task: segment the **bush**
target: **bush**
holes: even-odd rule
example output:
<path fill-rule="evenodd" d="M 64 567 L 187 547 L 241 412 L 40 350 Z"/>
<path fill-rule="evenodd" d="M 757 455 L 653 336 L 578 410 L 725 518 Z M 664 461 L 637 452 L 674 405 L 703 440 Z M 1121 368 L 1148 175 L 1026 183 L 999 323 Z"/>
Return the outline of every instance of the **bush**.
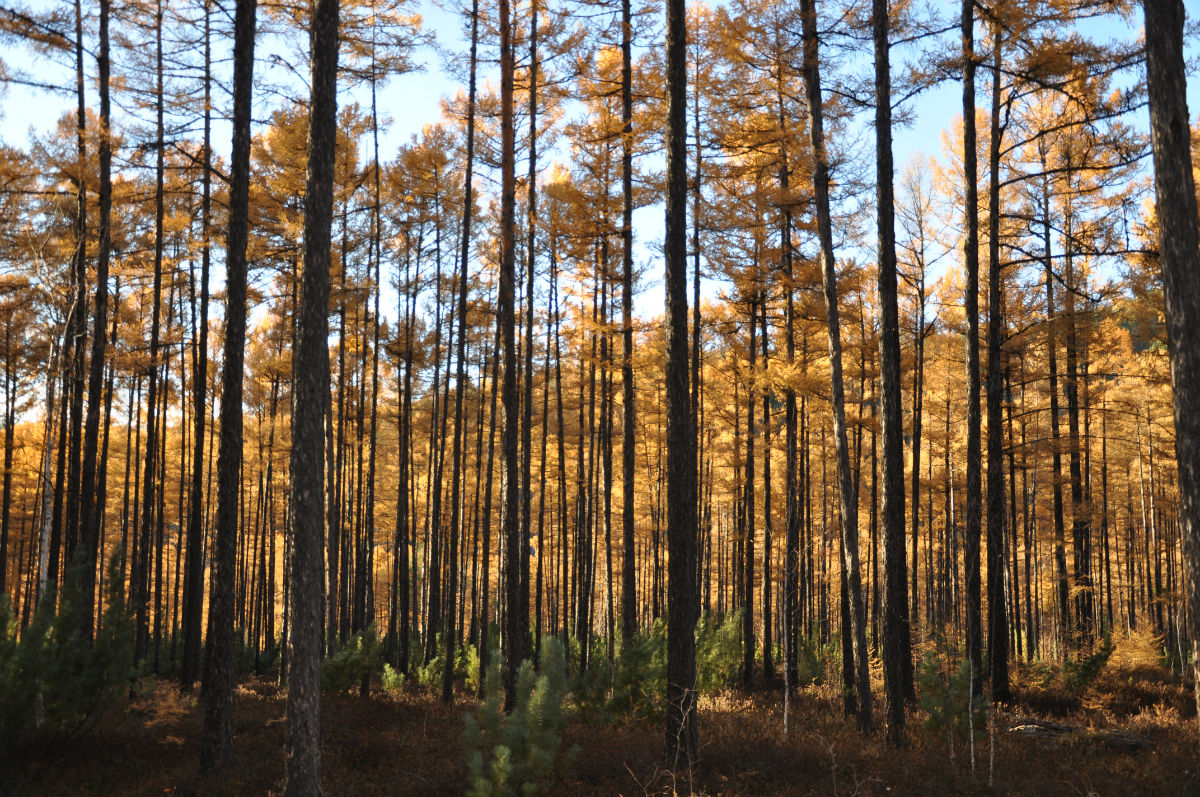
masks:
<path fill-rule="evenodd" d="M 405 679 L 404 673 L 395 670 L 389 663 L 384 663 L 382 673 L 382 688 L 385 693 L 390 694 L 397 694 L 402 690 Z"/>
<path fill-rule="evenodd" d="M 1077 694 L 1087 689 L 1104 668 L 1115 650 L 1115 646 L 1109 636 L 1105 636 L 1093 653 L 1084 657 L 1078 662 L 1067 660 L 1063 667 L 1064 684 L 1069 691 Z"/>
<path fill-rule="evenodd" d="M 697 689 L 703 693 L 711 693 L 736 685 L 743 661 L 742 632 L 742 611 L 738 610 L 719 620 L 710 615 L 703 616 L 698 623 L 696 629 L 697 669 Z"/>
<path fill-rule="evenodd" d="M 840 642 L 835 638 L 823 646 L 818 642 L 808 638 L 799 637 L 797 654 L 797 686 L 823 685 L 826 680 L 827 664 L 836 654 L 840 663 Z"/>
<path fill-rule="evenodd" d="M 324 658 L 321 665 L 321 688 L 323 693 L 330 694 L 346 693 L 358 688 L 375 672 L 379 670 L 382 662 L 382 648 L 376 634 L 375 627 L 372 625 L 363 631 L 355 633 L 336 652 L 333 656 Z"/>
<path fill-rule="evenodd" d="M 976 734 L 981 733 L 986 724 L 988 703 L 984 696 L 971 697 L 970 659 L 964 658 L 954 672 L 943 673 L 938 654 L 932 650 L 925 653 L 917 672 L 921 708 L 928 713 L 924 726 L 931 731 L 945 730 L 951 758 L 953 754 L 955 737 L 960 739 L 960 744 L 964 745 L 972 730 L 968 722 L 973 723 Z"/>
<path fill-rule="evenodd" d="M 8 769 L 33 731 L 56 743 L 64 743 L 84 729 L 131 688 L 140 672 L 134 663 L 135 622 L 126 604 L 120 575 L 123 554 L 119 548 L 109 560 L 106 603 L 94 641 L 85 632 L 86 622 L 83 606 L 75 589 L 77 571 L 73 565 L 67 574 L 56 614 L 52 593 L 41 603 L 30 625 L 18 636 L 17 623 L 7 597 L 0 597 L 0 771 Z"/>
<path fill-rule="evenodd" d="M 440 690 L 444 676 L 445 658 L 445 638 L 440 634 L 436 637 L 435 654 L 426 665 L 417 664 L 413 669 L 418 684 L 423 688 Z M 479 677 L 479 659 L 477 649 L 473 644 L 457 646 L 455 653 L 454 669 L 452 675 L 453 679 L 463 679 L 467 690 L 473 692 L 478 687 Z"/>
<path fill-rule="evenodd" d="M 534 795 L 540 789 L 541 781 L 559 759 L 565 718 L 562 708 L 567 691 L 565 660 L 561 643 L 555 639 L 545 641 L 538 675 L 528 660 L 523 662 L 517 675 L 516 704 L 507 715 L 503 709 L 503 687 L 499 658 L 493 659 L 485 684 L 485 699 L 474 715 L 467 715 L 464 724 L 464 743 L 467 754 L 469 774 L 468 794 L 482 797 L 490 795 Z"/>
<path fill-rule="evenodd" d="M 666 625 L 664 619 L 655 620 L 649 632 L 637 632 L 628 642 L 623 644 L 619 655 L 612 668 L 612 688 L 603 713 L 610 719 L 629 718 L 644 720 L 658 718 L 664 709 L 666 678 Z"/>

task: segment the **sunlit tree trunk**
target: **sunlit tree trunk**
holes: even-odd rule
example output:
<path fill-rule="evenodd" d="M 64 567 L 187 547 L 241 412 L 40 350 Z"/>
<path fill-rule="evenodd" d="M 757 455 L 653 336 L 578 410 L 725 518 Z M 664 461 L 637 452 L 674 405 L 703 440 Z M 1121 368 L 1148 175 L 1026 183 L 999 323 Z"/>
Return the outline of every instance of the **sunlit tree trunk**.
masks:
<path fill-rule="evenodd" d="M 810 113 L 809 137 L 814 159 L 813 181 L 816 200 L 824 298 L 826 310 L 831 379 L 834 440 L 837 465 L 839 512 L 845 568 L 848 575 L 848 596 L 853 639 L 858 695 L 859 725 L 864 731 L 874 727 L 866 636 L 866 617 L 862 597 L 861 575 L 858 551 L 858 522 L 846 429 L 840 328 L 838 321 L 838 299 L 829 194 L 829 167 L 825 147 L 823 123 L 823 104 L 818 55 L 817 19 L 814 0 L 802 0 L 801 7 L 804 46 L 803 68 Z"/>

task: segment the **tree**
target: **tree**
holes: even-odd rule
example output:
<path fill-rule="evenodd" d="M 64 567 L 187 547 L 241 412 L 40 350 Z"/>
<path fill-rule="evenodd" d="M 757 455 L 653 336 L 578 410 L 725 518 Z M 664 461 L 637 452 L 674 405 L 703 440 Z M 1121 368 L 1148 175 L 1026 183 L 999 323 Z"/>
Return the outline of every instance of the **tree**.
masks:
<path fill-rule="evenodd" d="M 875 80 L 878 247 L 878 278 L 881 319 L 879 342 L 882 399 L 884 556 L 885 564 L 883 651 L 885 683 L 888 711 L 888 737 L 895 744 L 900 744 L 904 736 L 904 700 L 911 689 L 911 648 L 908 611 L 906 554 L 904 544 L 903 426 L 901 405 L 899 324 L 897 296 L 897 274 L 891 123 L 892 96 L 889 57 L 888 0 L 872 0 L 872 21 L 875 56 Z"/>
<path fill-rule="evenodd" d="M 190 506 L 187 528 L 187 559 L 185 567 L 182 630 L 184 641 L 183 661 L 180 669 L 181 681 L 185 690 L 190 690 L 201 672 L 203 581 L 203 501 L 198 499 L 204 492 L 205 433 L 207 414 L 208 362 L 208 314 L 211 255 L 211 185 L 212 181 L 211 112 L 211 0 L 204 0 L 204 71 L 203 82 L 204 112 L 202 154 L 203 160 L 201 210 L 201 266 L 199 303 L 200 313 L 193 380 L 193 453 Z"/>
<path fill-rule="evenodd" d="M 699 756 L 699 732 L 697 719 L 695 625 L 698 619 L 695 572 L 697 525 L 695 433 L 689 397 L 689 359 L 686 282 L 687 58 L 686 9 L 684 0 L 667 0 L 666 82 L 667 94 L 667 154 L 665 270 L 668 338 L 666 371 L 668 468 L 667 477 L 668 593 L 666 760 L 669 766 L 690 768 Z"/>
<path fill-rule="evenodd" d="M 505 672 L 505 708 L 511 711 L 516 704 L 517 675 L 526 652 L 529 618 L 521 609 L 525 604 L 520 593 L 528 587 L 520 581 L 525 550 L 520 534 L 520 494 L 518 444 L 520 425 L 517 390 L 517 361 L 515 339 L 514 285 L 515 277 L 515 166 L 513 93 L 514 59 L 509 0 L 499 0 L 501 84 L 501 184 L 500 251 L 497 320 L 502 338 L 504 371 L 501 392 L 501 402 L 504 410 L 503 455 L 504 510 L 502 527 L 505 607 L 504 640 L 506 661 Z"/>
<path fill-rule="evenodd" d="M 1170 354 L 1177 455 L 1179 470 L 1180 521 L 1188 595 L 1189 632 L 1193 668 L 1200 674 L 1200 389 L 1200 342 L 1195 339 L 1200 330 L 1200 234 L 1198 227 L 1197 202 L 1192 168 L 1183 47 L 1184 8 L 1181 0 L 1144 0 L 1147 70 L 1154 166 L 1154 180 Z M 1200 707 L 1200 679 L 1196 680 L 1196 700 Z"/>
<path fill-rule="evenodd" d="M 235 578 L 242 452 L 242 405 L 246 312 L 246 250 L 249 198 L 251 109 L 256 18 L 256 0 L 237 0 L 234 27 L 234 112 L 232 149 L 230 165 L 230 201 L 226 239 L 226 306 L 224 340 L 225 361 L 222 376 L 221 427 L 217 466 L 218 475 L 216 529 L 213 547 L 206 658 L 202 694 L 205 710 L 204 730 L 201 742 L 201 771 L 229 767 L 233 753 L 233 726 Z"/>
<path fill-rule="evenodd" d="M 971 669 L 971 694 L 982 694 L 982 630 L 980 584 L 980 546 L 982 516 L 980 371 L 979 354 L 978 265 L 978 205 L 977 146 L 975 104 L 975 78 L 977 63 L 974 41 L 974 0 L 963 0 L 961 17 L 963 94 L 963 163 L 965 187 L 963 252 L 965 265 L 964 305 L 967 327 L 966 343 L 967 385 L 966 501 L 964 555 L 966 606 L 966 647 Z"/>
<path fill-rule="evenodd" d="M 473 206 L 472 180 L 474 163 L 477 43 L 478 29 L 478 0 L 473 0 L 471 14 L 470 74 L 468 93 L 466 155 L 458 285 L 457 310 L 459 321 L 456 356 L 457 360 L 452 478 L 450 559 L 452 563 L 449 588 L 451 595 L 456 595 L 458 571 L 457 563 L 461 518 L 460 493 L 465 476 L 463 465 L 463 411 L 468 284 L 468 272 Z M 450 625 L 446 632 L 445 660 L 442 684 L 442 700 L 447 703 L 452 702 L 452 684 L 457 636 L 454 632 L 453 612 L 451 612 Z M 486 668 L 486 654 L 482 654 L 480 668 Z"/>
<path fill-rule="evenodd" d="M 858 546 L 858 519 L 846 428 L 840 328 L 838 320 L 838 293 L 830 205 L 830 181 L 823 122 L 823 103 L 818 53 L 817 18 L 815 0 L 802 0 L 801 9 L 803 32 L 803 67 L 810 114 L 809 137 L 814 160 L 812 176 L 817 211 L 817 221 L 828 336 L 835 455 L 837 464 L 837 483 L 844 568 L 848 579 L 847 590 L 851 628 L 843 633 L 851 633 L 856 674 L 859 726 L 866 732 L 874 726 L 866 634 L 866 615 L 863 601 Z"/>
<path fill-rule="evenodd" d="M 327 344 L 331 231 L 337 123 L 337 76 L 339 21 L 339 0 L 316 0 L 311 21 L 311 90 L 304 212 L 304 259 L 301 277 L 293 370 L 291 477 L 292 590 L 286 745 L 287 765 L 285 793 L 289 795 L 319 795 L 321 791 L 320 674 L 321 651 L 321 593 L 323 580 L 324 412 L 329 369 Z"/>

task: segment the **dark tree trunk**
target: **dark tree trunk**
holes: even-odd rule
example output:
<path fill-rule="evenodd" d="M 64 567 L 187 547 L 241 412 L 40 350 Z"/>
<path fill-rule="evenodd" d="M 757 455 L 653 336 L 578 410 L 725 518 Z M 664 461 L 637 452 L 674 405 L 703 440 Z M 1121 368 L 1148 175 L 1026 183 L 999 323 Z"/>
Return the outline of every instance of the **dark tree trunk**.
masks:
<path fill-rule="evenodd" d="M 749 305 L 750 311 L 748 325 L 749 338 L 748 349 L 750 355 L 746 389 L 747 399 L 747 432 L 746 437 L 744 495 L 743 499 L 745 522 L 742 532 L 742 589 L 741 600 L 743 632 L 743 687 L 748 691 L 752 686 L 755 657 L 754 600 L 755 561 L 754 552 L 756 527 L 755 460 L 756 419 L 755 414 L 757 345 L 756 340 L 756 297 L 751 297 Z M 735 402 L 735 413 L 740 411 Z"/>
<path fill-rule="evenodd" d="M 139 551 L 144 564 L 138 567 L 137 592 L 135 596 L 137 627 L 135 659 L 144 659 L 148 653 L 150 597 L 150 551 L 152 534 L 156 531 L 159 457 L 159 403 L 158 398 L 159 374 L 158 351 L 159 347 L 163 260 L 164 186 L 162 51 L 162 4 L 160 0 L 156 14 L 156 45 L 158 80 L 156 96 L 156 135 L 154 267 L 149 351 L 146 428 L 147 432 L 142 499 L 142 509 Z M 158 672 L 156 639 L 155 673 Z M 236 319 L 236 312 L 227 316 Z M 155 611 L 156 625 L 159 614 Z M 240 378 L 240 363 L 237 372 Z"/>
<path fill-rule="evenodd" d="M 991 120 L 989 155 L 989 306 L 987 398 L 988 419 L 987 470 L 988 658 L 992 700 L 1006 702 L 1010 696 L 1008 677 L 1008 626 L 1005 605 L 1004 571 L 1005 499 L 1003 455 L 1003 375 L 1001 361 L 1001 344 L 1004 321 L 1002 310 L 1000 246 L 1000 150 L 1003 132 L 1001 125 L 1001 72 L 1002 54 L 999 26 L 994 26 Z"/>
<path fill-rule="evenodd" d="M 91 596 L 100 534 L 100 507 L 96 506 L 93 486 L 96 479 L 96 463 L 99 435 L 102 386 L 106 345 L 106 328 L 108 317 L 108 275 L 112 244 L 111 233 L 112 184 L 111 180 L 112 146 L 110 134 L 110 75 L 109 32 L 110 0 L 101 0 L 99 19 L 99 52 L 97 58 L 100 108 L 98 245 L 95 294 L 92 327 L 92 347 L 88 378 L 89 399 L 84 428 L 80 515 L 81 527 L 81 540 L 86 562 L 82 570 L 84 581 L 81 585 L 84 596 Z M 88 609 L 93 608 L 89 598 Z"/>
<path fill-rule="evenodd" d="M 814 155 L 813 183 L 816 201 L 830 362 L 833 420 L 838 481 L 839 510 L 844 559 L 843 563 L 848 575 L 848 591 L 852 629 L 845 632 L 852 633 L 858 693 L 858 722 L 863 731 L 874 727 L 866 635 L 866 616 L 862 598 L 861 576 L 858 549 L 858 523 L 846 430 L 840 330 L 838 322 L 837 289 L 829 192 L 829 168 L 825 148 L 823 125 L 823 104 L 819 68 L 817 22 L 814 0 L 802 0 L 801 7 L 804 46 L 803 69 L 811 117 L 809 128 L 810 145 Z"/>
<path fill-rule="evenodd" d="M 473 202 L 472 187 L 474 159 L 475 114 L 475 76 L 477 36 L 478 0 L 474 1 L 472 11 L 472 32 L 467 120 L 466 160 L 458 279 L 457 312 L 459 319 L 459 330 L 456 342 L 456 382 L 451 497 L 449 594 L 454 597 L 458 590 L 458 549 L 460 537 L 461 514 L 460 501 L 464 473 L 463 452 L 463 411 L 467 325 L 468 276 Z M 453 700 L 452 688 L 456 640 L 454 611 L 448 613 L 448 626 L 445 633 L 445 663 L 442 675 L 442 700 L 448 704 Z"/>
<path fill-rule="evenodd" d="M 518 611 L 525 619 L 526 638 L 524 650 L 528 653 L 528 635 L 530 608 L 530 559 L 532 508 L 531 480 L 532 476 L 532 431 L 534 342 L 533 331 L 536 252 L 535 248 L 537 199 L 536 182 L 537 147 L 537 4 L 535 0 L 531 9 L 529 84 L 528 108 L 529 114 L 529 154 L 527 180 L 527 226 L 524 304 L 523 369 L 521 444 L 521 515 L 520 519 L 521 553 L 519 560 L 519 598 Z"/>
<path fill-rule="evenodd" d="M 191 480 L 191 499 L 188 518 L 186 560 L 184 571 L 183 625 L 184 647 L 181 675 L 182 686 L 189 690 L 200 675 L 203 592 L 203 565 L 204 449 L 207 412 L 208 324 L 209 281 L 211 258 L 211 81 L 210 77 L 211 49 L 210 25 L 211 1 L 205 0 L 204 58 L 205 62 L 204 91 L 203 171 L 202 176 L 201 219 L 202 237 L 199 318 L 193 381 L 193 443 L 194 447 Z"/>
<path fill-rule="evenodd" d="M 329 382 L 328 330 L 329 273 L 336 124 L 339 0 L 316 0 L 311 20 L 311 94 L 304 215 L 304 261 L 301 277 L 293 370 L 290 516 L 292 537 L 291 566 L 291 625 L 285 751 L 287 760 L 285 793 L 289 795 L 319 795 L 321 791 L 320 672 L 321 648 L 321 594 L 323 581 L 324 411 Z"/>
<path fill-rule="evenodd" d="M 1186 101 L 1186 74 L 1183 56 L 1184 9 L 1181 0 L 1144 0 L 1148 79 L 1161 257 L 1163 271 L 1171 364 L 1180 500 L 1180 527 L 1188 601 L 1189 634 L 1193 668 L 1200 670 L 1200 390 L 1200 347 L 1195 336 L 1200 333 L 1200 272 L 1196 198 L 1191 166 L 1189 118 Z M 1197 702 L 1200 706 L 1200 680 L 1196 680 Z"/>
<path fill-rule="evenodd" d="M 256 0 L 238 0 L 235 15 L 234 68 L 234 107 L 230 183 L 230 208 L 226 243 L 226 303 L 218 471 L 216 534 L 213 546 L 206 657 L 202 697 L 205 706 L 204 727 L 201 743 L 201 770 L 227 769 L 233 759 L 233 692 L 235 675 L 234 596 L 242 451 L 242 389 L 245 335 L 247 213 L 249 190 L 251 106 L 256 18 Z"/>
<path fill-rule="evenodd" d="M 667 475 L 668 615 L 665 758 L 668 768 L 688 770 L 699 756 L 694 628 L 698 618 L 695 573 L 697 529 L 697 489 L 696 432 L 689 396 L 686 261 L 686 127 L 687 57 L 686 12 L 684 0 L 666 0 L 667 163 L 665 254 L 665 280 L 668 338 L 666 370 L 668 471 Z"/>
<path fill-rule="evenodd" d="M 510 712 L 515 705 L 517 672 L 526 654 L 528 631 L 528 614 L 522 615 L 521 582 L 522 562 L 525 552 L 521 537 L 521 507 L 518 441 L 520 430 L 517 384 L 517 357 L 515 335 L 514 288 L 515 231 L 514 76 L 514 59 L 509 0 L 499 0 L 499 17 L 501 82 L 501 169 L 500 268 L 498 290 L 498 322 L 502 338 L 504 369 L 501 398 L 504 411 L 503 460 L 504 510 L 502 528 L 504 551 L 504 588 L 505 706 Z"/>
<path fill-rule="evenodd" d="M 634 440 L 635 411 L 634 401 L 632 305 L 633 301 L 633 237 L 632 224 L 633 202 L 632 171 L 632 77 L 631 54 L 632 24 L 631 0 L 622 0 L 622 165 L 622 236 L 623 240 L 622 303 L 622 333 L 623 347 L 622 370 L 622 479 L 623 493 L 622 516 L 623 538 L 622 579 L 622 636 L 625 641 L 631 640 L 637 624 L 635 572 L 634 504 L 635 483 L 634 478 L 635 451 Z"/>
<path fill-rule="evenodd" d="M 903 424 L 901 401 L 900 359 L 894 217 L 888 6 L 887 0 L 874 0 L 872 13 L 875 56 L 876 139 L 880 318 L 879 343 L 882 402 L 883 472 L 884 577 L 883 663 L 888 720 L 888 738 L 895 745 L 904 740 L 904 700 L 913 691 L 905 535 Z"/>
<path fill-rule="evenodd" d="M 77 95 L 76 144 L 78 179 L 76 198 L 76 249 L 72 257 L 72 271 L 73 299 L 69 314 L 70 364 L 71 370 L 69 420 L 69 461 L 66 517 L 68 537 L 67 555 L 77 569 L 74 574 L 80 597 L 84 603 L 80 616 L 84 637 L 91 638 L 95 622 L 94 589 L 97 554 L 89 544 L 81 544 L 90 538 L 80 522 L 81 492 L 80 456 L 87 321 L 85 311 L 87 287 L 87 267 L 86 148 L 84 137 L 86 129 L 82 37 L 82 10 L 78 0 L 75 5 L 76 17 L 76 91 Z M 89 483 L 86 489 L 90 492 L 95 485 Z"/>
<path fill-rule="evenodd" d="M 961 21 L 963 70 L 963 150 L 965 205 L 965 235 L 964 252 L 965 270 L 964 305 L 968 330 L 966 344 L 967 376 L 967 416 L 966 507 L 964 553 L 966 607 L 966 647 L 971 669 L 971 694 L 982 694 L 982 633 L 980 579 L 980 547 L 982 516 L 980 373 L 979 350 L 978 267 L 978 210 L 977 141 L 975 117 L 975 76 L 977 64 L 974 46 L 974 0 L 963 0 Z"/>

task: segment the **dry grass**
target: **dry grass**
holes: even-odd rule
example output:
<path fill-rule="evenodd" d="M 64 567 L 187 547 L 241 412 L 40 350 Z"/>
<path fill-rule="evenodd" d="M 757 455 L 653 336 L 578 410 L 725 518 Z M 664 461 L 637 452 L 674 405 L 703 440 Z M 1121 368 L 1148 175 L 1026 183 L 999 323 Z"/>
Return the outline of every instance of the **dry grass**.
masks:
<path fill-rule="evenodd" d="M 656 722 L 595 727 L 576 720 L 568 726 L 564 745 L 580 748 L 570 765 L 556 769 L 543 791 L 548 794 L 644 795 L 694 792 L 705 794 L 887 795 L 930 794 L 1192 795 L 1200 793 L 1194 701 L 1189 690 L 1146 655 L 1153 642 L 1135 640 L 1119 648 L 1094 684 L 1075 696 L 1036 672 L 1018 672 L 1018 703 L 995 712 L 994 773 L 989 786 L 989 737 L 977 738 L 975 770 L 961 745 L 950 758 L 944 733 L 925 730 L 920 712 L 910 714 L 910 740 L 903 749 L 889 747 L 880 732 L 865 737 L 842 714 L 837 691 L 829 686 L 806 689 L 792 702 L 792 733 L 782 735 L 782 695 L 776 690 L 725 694 L 701 700 L 702 759 L 692 773 L 670 773 L 661 769 L 662 729 Z M 254 681 L 237 689 L 235 723 L 237 761 L 221 778 L 200 779 L 196 771 L 202 712 L 194 697 L 180 697 L 168 684 L 106 716 L 96 730 L 66 751 L 33 748 L 11 785 L 21 794 L 278 794 L 283 787 L 284 694 L 272 684 Z M 395 696 L 331 697 L 324 700 L 323 786 L 326 794 L 460 794 L 466 787 L 466 768 L 462 745 L 462 716 L 475 702 L 463 696 L 449 709 L 428 693 L 414 691 Z M 1057 739 L 1025 738 L 1004 732 L 1017 717 L 1049 716 L 1082 729 Z M 1116 729 L 1146 742 L 1144 750 L 1123 753 L 1106 743 L 1104 733 Z"/>

